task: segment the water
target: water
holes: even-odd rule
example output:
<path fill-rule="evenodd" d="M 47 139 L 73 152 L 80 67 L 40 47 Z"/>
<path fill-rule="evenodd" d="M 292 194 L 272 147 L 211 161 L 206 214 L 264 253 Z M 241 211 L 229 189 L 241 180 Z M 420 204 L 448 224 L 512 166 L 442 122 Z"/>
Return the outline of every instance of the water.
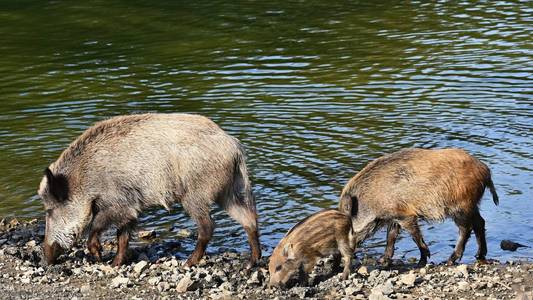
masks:
<path fill-rule="evenodd" d="M 275 1 L 271 2 L 177 1 L 94 1 L 90 4 L 10 0 L 0 3 L 0 151 L 0 216 L 42 217 L 42 204 L 35 194 L 43 169 L 58 157 L 63 148 L 92 123 L 114 115 L 144 112 L 188 112 L 206 115 L 241 140 L 247 149 L 261 223 L 261 239 L 267 254 L 293 223 L 322 208 L 335 207 L 342 186 L 370 160 L 405 147 L 462 147 L 490 165 L 501 202 L 497 208 L 486 194 L 480 209 L 487 222 L 489 257 L 503 260 L 533 257 L 533 248 L 523 248 L 513 253 L 499 250 L 499 242 L 505 238 L 533 246 L 532 174 L 533 164 L 533 69 L 532 32 L 533 7 L 529 1 L 493 1 L 480 3 L 374 2 Z M 170 239 L 181 228 L 196 229 L 178 205 L 171 213 L 158 208 L 144 214 L 140 227 L 157 229 Z M 452 222 L 424 225 L 423 232 L 432 252 L 432 261 L 439 262 L 448 258 L 458 233 Z M 215 210 L 217 227 L 209 252 L 215 252 L 221 247 L 248 250 L 243 230 L 222 212 Z M 419 255 L 409 237 L 403 234 L 396 255 L 397 259 Z M 364 250 L 374 254 L 383 250 L 383 231 L 367 242 Z M 476 249 L 474 238 L 467 246 L 464 261 L 471 262 Z M 193 239 L 184 240 L 184 256 L 194 245 Z"/>

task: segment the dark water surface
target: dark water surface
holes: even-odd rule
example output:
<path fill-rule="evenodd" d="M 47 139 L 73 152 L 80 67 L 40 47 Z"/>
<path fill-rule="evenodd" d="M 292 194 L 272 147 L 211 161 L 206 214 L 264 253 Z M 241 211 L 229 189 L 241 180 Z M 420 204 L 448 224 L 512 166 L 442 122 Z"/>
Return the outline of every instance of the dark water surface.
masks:
<path fill-rule="evenodd" d="M 533 246 L 533 137 L 533 6 L 530 1 L 503 1 L 438 3 L 383 1 L 259 1 L 255 2 L 223 1 L 93 1 L 88 3 L 7 0 L 0 3 L 0 216 L 34 217 L 43 215 L 41 204 L 35 194 L 43 169 L 58 157 L 63 148 L 92 123 L 114 115 L 144 112 L 187 112 L 205 114 L 241 140 L 247 148 L 260 217 L 263 244 L 267 253 L 296 221 L 321 208 L 335 207 L 342 186 L 371 159 L 404 147 L 462 147 L 490 165 L 501 203 L 497 208 L 486 194 L 481 209 L 486 220 L 490 258 L 502 259 L 533 258 L 533 248 L 523 248 L 514 253 L 500 251 L 498 242 L 505 238 Z M 452 222 L 424 225 L 423 231 L 436 263 L 450 255 L 458 233 Z M 144 215 L 141 227 L 157 229 L 171 239 L 175 230 L 195 227 L 178 205 L 171 213 L 158 209 Z M 223 247 L 247 250 L 244 231 L 221 211 L 216 210 L 217 229 L 209 251 Z M 396 258 L 419 256 L 414 243 L 403 233 Z M 372 251 L 382 252 L 383 231 L 366 243 Z M 476 248 L 474 238 L 467 246 L 465 261 L 472 261 Z M 182 242 L 189 251 L 195 243 L 191 238 Z"/>

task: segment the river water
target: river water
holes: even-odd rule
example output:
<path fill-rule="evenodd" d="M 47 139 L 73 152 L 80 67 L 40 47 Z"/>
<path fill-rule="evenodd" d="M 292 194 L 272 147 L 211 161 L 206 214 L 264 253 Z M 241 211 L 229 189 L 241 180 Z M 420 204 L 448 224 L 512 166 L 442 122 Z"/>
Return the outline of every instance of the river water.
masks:
<path fill-rule="evenodd" d="M 318 209 L 336 207 L 341 187 L 370 160 L 405 147 L 462 147 L 491 166 L 501 205 L 495 206 L 487 193 L 480 207 L 486 222 L 490 258 L 502 260 L 533 258 L 533 248 L 522 248 L 515 253 L 500 251 L 499 242 L 505 238 L 533 246 L 533 138 L 533 7 L 530 1 L 443 2 L 407 1 L 339 1 L 334 4 L 324 1 L 94 1 L 87 3 L 7 0 L 0 3 L 0 166 L 0 216 L 41 217 L 44 209 L 35 193 L 44 168 L 81 132 L 95 122 L 115 115 L 146 112 L 186 112 L 206 115 L 245 144 L 260 216 L 262 242 L 267 254 L 293 224 Z M 140 227 L 159 230 L 163 238 L 174 239 L 173 230 L 196 228 L 178 205 L 170 213 L 158 208 L 144 214 Z M 447 259 L 457 238 L 457 228 L 449 221 L 439 224 L 424 224 L 423 230 L 435 263 Z M 223 212 L 215 209 L 217 227 L 209 252 L 216 252 L 221 247 L 246 251 L 244 231 Z M 395 258 L 419 256 L 415 244 L 403 233 Z M 364 251 L 377 254 L 383 250 L 384 232 L 367 241 Z M 463 261 L 471 262 L 477 246 L 471 238 Z M 184 256 L 194 245 L 193 238 L 183 240 Z"/>

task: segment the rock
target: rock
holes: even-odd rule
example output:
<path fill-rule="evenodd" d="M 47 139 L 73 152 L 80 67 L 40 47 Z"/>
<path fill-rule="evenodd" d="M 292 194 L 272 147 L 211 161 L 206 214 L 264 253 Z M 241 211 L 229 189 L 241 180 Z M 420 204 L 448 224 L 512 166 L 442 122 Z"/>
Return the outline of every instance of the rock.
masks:
<path fill-rule="evenodd" d="M 508 240 L 502 240 L 500 244 L 500 246 L 502 250 L 511 251 L 515 251 L 520 247 L 527 247 L 527 246 Z"/>
<path fill-rule="evenodd" d="M 197 283 L 190 278 L 188 275 L 186 276 L 180 280 L 176 288 L 176 291 L 179 293 L 184 293 L 184 292 L 196 290 L 197 286 Z"/>
<path fill-rule="evenodd" d="M 31 281 L 31 279 L 27 277 L 23 277 L 25 278 L 21 278 L 20 281 L 22 284 L 29 284 Z"/>
<path fill-rule="evenodd" d="M 352 296 L 356 294 L 360 291 L 362 290 L 359 287 L 355 286 L 356 287 L 352 286 L 349 286 L 344 290 L 346 295 L 348 296 Z"/>
<path fill-rule="evenodd" d="M 416 274 L 412 273 L 408 273 L 410 274 L 402 274 L 400 277 L 400 282 L 408 286 L 414 286 L 415 282 L 416 282 L 417 278 Z"/>
<path fill-rule="evenodd" d="M 190 230 L 186 229 L 181 229 L 175 234 L 179 237 L 184 238 L 189 238 L 192 234 Z"/>
<path fill-rule="evenodd" d="M 256 271 L 249 277 L 251 278 L 247 280 L 247 284 L 256 284 L 260 285 L 261 284 L 263 279 L 262 277 L 262 273 L 258 272 L 260 271 Z"/>
<path fill-rule="evenodd" d="M 368 299 L 371 300 L 388 300 L 392 298 L 389 298 L 389 297 L 382 294 L 376 294 L 372 293 L 372 295 L 371 293 Z"/>
<path fill-rule="evenodd" d="M 363 276 L 367 276 L 369 275 L 368 270 L 366 266 L 361 266 L 357 271 L 357 273 Z"/>
<path fill-rule="evenodd" d="M 460 275 L 462 275 L 463 278 L 468 278 L 469 272 L 468 273 L 468 268 L 466 264 L 462 264 L 458 266 L 457 266 L 455 270 L 455 274 Z"/>
<path fill-rule="evenodd" d="M 465 281 L 461 281 L 457 283 L 457 289 L 460 291 L 466 291 L 470 289 L 469 283 Z"/>
<path fill-rule="evenodd" d="M 391 281 L 388 281 L 383 284 L 379 285 L 371 289 L 372 294 L 373 294 L 380 295 L 378 294 L 385 295 L 389 295 L 394 292 L 393 287 Z"/>
<path fill-rule="evenodd" d="M 149 278 L 147 282 L 149 282 L 147 283 L 154 286 L 157 285 L 161 280 L 161 278 L 159 277 L 153 277 Z"/>
<path fill-rule="evenodd" d="M 137 263 L 136 263 L 133 268 L 133 271 L 138 274 L 142 273 L 148 267 L 148 263 L 145 261 L 141 261 Z"/>
<path fill-rule="evenodd" d="M 151 239 L 155 238 L 157 234 L 156 234 L 155 230 L 147 230 L 143 231 L 139 231 L 138 234 L 139 238 L 144 239 Z"/>
<path fill-rule="evenodd" d="M 129 286 L 127 285 L 131 285 L 131 282 L 129 278 L 128 278 L 120 275 L 116 277 L 111 281 L 111 286 L 115 288 Z"/>
<path fill-rule="evenodd" d="M 84 294 L 88 294 L 91 290 L 91 287 L 88 285 L 82 285 L 80 288 L 80 292 Z"/>
<path fill-rule="evenodd" d="M 160 282 L 157 286 L 158 291 L 160 292 L 164 292 L 169 290 L 170 288 L 170 284 L 167 282 Z"/>

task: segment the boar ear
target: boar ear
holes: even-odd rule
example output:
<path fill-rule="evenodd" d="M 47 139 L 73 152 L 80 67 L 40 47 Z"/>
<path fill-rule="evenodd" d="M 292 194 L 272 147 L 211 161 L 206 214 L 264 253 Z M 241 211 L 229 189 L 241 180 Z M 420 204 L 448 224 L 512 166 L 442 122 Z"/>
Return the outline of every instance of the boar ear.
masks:
<path fill-rule="evenodd" d="M 60 202 L 65 202 L 68 198 L 68 193 L 69 191 L 67 178 L 61 174 L 54 175 L 50 169 L 46 168 L 44 172 L 47 179 L 48 184 L 48 188 L 53 197 Z"/>
<path fill-rule="evenodd" d="M 292 243 L 286 244 L 283 250 L 283 256 L 287 257 L 287 259 L 294 259 L 295 257 Z"/>

